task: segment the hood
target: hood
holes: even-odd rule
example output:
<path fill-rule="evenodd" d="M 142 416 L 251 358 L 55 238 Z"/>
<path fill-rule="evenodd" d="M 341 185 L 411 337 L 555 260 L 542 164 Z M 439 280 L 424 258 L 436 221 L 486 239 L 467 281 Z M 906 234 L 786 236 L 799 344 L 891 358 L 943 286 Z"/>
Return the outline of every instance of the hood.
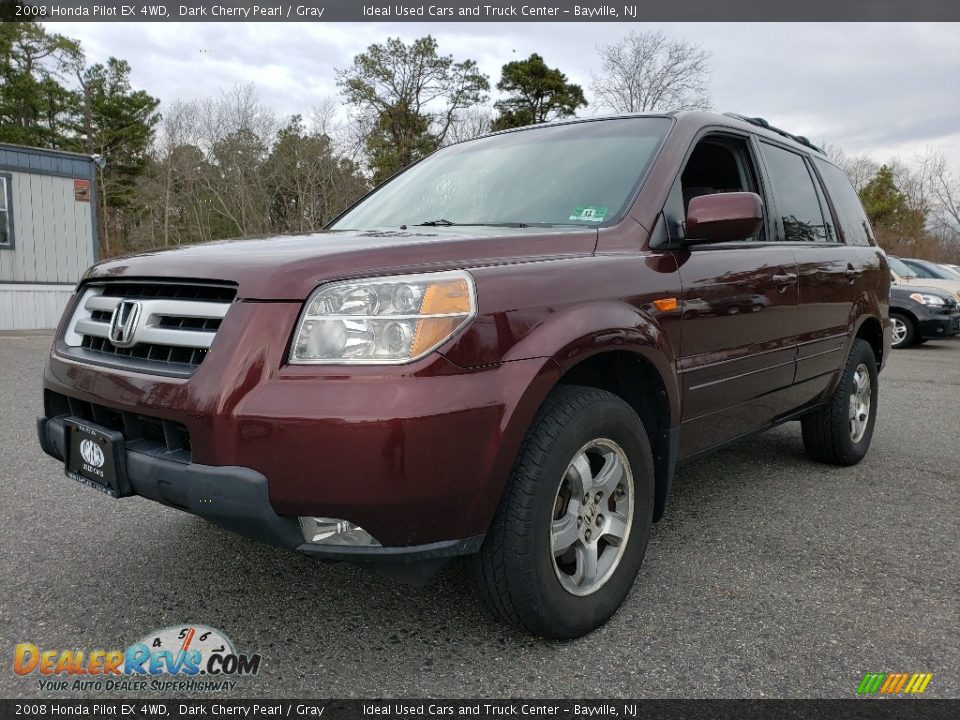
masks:
<path fill-rule="evenodd" d="M 910 288 L 913 292 L 923 288 L 934 288 L 947 293 L 960 300 L 960 281 L 955 282 L 951 280 L 947 280 L 932 278 L 923 278 L 913 277 L 907 278 L 897 276 L 895 285 L 904 288 Z"/>
<path fill-rule="evenodd" d="M 442 227 L 400 231 L 327 231 L 309 234 L 218 241 L 115 258 L 98 263 L 85 273 L 84 280 L 146 278 L 226 281 L 237 283 L 239 299 L 303 301 L 321 282 L 344 278 L 441 270 L 593 254 L 598 232 L 592 228 L 546 228 Z"/>

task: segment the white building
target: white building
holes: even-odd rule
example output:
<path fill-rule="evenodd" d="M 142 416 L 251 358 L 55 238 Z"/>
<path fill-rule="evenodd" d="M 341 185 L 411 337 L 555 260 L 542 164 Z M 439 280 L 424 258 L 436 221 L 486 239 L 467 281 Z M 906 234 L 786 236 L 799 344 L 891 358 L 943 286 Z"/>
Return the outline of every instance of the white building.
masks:
<path fill-rule="evenodd" d="M 0 143 L 0 330 L 54 328 L 81 274 L 97 260 L 97 206 L 95 165 L 90 156 Z"/>

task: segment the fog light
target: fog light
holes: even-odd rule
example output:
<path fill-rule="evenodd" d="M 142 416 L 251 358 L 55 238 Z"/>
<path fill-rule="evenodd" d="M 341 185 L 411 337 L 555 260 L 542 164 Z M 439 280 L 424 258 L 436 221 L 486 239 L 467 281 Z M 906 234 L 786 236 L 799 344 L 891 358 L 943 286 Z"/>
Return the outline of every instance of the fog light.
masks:
<path fill-rule="evenodd" d="M 299 517 L 301 528 L 306 542 L 330 545 L 355 546 L 379 546 L 380 543 L 360 527 L 348 521 L 340 519 L 323 517 Z"/>

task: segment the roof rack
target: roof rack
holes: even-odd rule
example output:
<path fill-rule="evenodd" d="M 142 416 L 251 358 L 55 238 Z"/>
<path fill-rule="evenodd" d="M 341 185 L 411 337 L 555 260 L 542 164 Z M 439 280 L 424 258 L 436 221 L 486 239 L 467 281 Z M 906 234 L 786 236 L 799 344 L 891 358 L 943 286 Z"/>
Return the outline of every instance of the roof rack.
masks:
<path fill-rule="evenodd" d="M 765 119 L 760 117 L 748 117 L 740 114 L 728 112 L 723 114 L 742 121 L 771 131 L 807 147 L 815 151 L 825 155 L 824 150 L 813 144 L 807 137 L 795 135 L 772 125 Z"/>

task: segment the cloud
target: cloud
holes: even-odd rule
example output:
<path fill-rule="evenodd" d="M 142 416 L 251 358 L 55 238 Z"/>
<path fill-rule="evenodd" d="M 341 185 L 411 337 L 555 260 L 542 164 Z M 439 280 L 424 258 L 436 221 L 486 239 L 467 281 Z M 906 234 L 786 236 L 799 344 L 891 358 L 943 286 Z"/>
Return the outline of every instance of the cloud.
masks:
<path fill-rule="evenodd" d="M 55 23 L 54 31 L 80 39 L 91 61 L 102 61 L 112 54 L 130 61 L 134 83 L 167 102 L 210 95 L 238 83 L 255 82 L 265 103 L 280 115 L 306 113 L 324 98 L 336 97 L 335 68 L 347 68 L 354 56 L 372 43 L 397 35 L 408 41 L 429 33 L 437 37 L 441 52 L 476 60 L 495 85 L 502 63 L 537 52 L 587 89 L 592 75 L 598 68 L 597 45 L 617 40 L 628 31 L 661 28 L 669 35 L 702 44 L 711 54 L 713 104 L 720 110 L 761 116 L 793 132 L 842 147 L 847 153 L 866 153 L 881 159 L 898 154 L 906 158 L 928 147 L 942 148 L 960 169 L 960 96 L 954 88 L 960 73 L 960 23 L 683 23 L 627 25 L 610 23 L 342 23 Z"/>

